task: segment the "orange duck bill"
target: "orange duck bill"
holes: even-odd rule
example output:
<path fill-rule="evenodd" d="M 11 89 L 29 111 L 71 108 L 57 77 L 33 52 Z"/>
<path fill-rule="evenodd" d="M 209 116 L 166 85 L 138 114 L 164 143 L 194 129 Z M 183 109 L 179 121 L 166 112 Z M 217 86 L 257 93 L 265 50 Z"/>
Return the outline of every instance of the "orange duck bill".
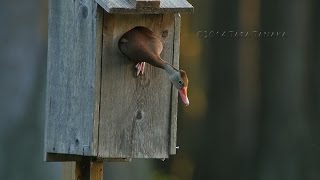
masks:
<path fill-rule="evenodd" d="M 187 96 L 187 87 L 183 87 L 183 88 L 179 90 L 179 94 L 184 104 L 187 106 L 190 104 L 189 101 L 189 100 Z"/>

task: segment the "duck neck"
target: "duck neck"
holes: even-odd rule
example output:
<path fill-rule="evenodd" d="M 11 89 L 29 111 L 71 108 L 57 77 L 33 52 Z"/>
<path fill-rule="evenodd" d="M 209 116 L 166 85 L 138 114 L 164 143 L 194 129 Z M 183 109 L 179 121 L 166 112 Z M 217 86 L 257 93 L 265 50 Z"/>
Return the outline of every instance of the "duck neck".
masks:
<path fill-rule="evenodd" d="M 167 72 L 168 75 L 170 80 L 172 81 L 173 80 L 175 75 L 180 71 L 178 70 L 172 66 L 172 65 L 168 63 L 164 63 L 163 65 L 163 69 Z"/>

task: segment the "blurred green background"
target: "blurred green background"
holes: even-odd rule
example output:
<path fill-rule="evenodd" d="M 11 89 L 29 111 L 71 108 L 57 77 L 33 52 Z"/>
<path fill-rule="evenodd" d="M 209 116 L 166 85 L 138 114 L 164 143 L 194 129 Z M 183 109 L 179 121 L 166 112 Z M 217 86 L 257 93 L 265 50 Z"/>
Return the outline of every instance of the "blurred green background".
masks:
<path fill-rule="evenodd" d="M 180 148 L 177 155 L 163 162 L 159 160 L 134 160 L 130 163 L 105 163 L 105 180 L 125 180 L 129 179 L 148 180 L 209 180 L 320 180 L 320 9 L 320 0 L 192 0 L 195 9 L 193 14 L 182 14 L 180 66 L 188 72 L 190 82 L 189 93 L 191 104 L 188 108 L 180 104 L 178 120 L 178 144 Z M 43 163 L 44 106 L 46 79 L 47 27 L 47 1 L 35 0 L 23 1 L 13 0 L 0 2 L 0 151 L 0 180 L 52 180 L 61 179 L 62 167 L 60 163 Z M 249 36 L 238 36 L 240 32 L 249 32 Z M 285 36 L 270 35 L 280 31 Z"/>

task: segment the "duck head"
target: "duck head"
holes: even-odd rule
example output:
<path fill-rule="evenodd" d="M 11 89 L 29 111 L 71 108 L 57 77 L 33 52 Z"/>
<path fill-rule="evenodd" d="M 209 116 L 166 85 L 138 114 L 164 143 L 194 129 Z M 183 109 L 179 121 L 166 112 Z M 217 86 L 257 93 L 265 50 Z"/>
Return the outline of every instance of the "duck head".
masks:
<path fill-rule="evenodd" d="M 182 101 L 187 107 L 190 103 L 187 95 L 188 81 L 188 80 L 186 72 L 183 70 L 176 70 L 175 72 L 169 75 L 169 77 L 174 86 L 177 88 Z"/>

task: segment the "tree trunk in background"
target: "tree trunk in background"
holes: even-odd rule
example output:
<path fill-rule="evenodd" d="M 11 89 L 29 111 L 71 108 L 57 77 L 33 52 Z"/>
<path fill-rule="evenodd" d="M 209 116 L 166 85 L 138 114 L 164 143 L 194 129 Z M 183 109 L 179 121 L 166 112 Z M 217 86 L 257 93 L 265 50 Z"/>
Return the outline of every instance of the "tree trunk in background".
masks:
<path fill-rule="evenodd" d="M 0 179 L 3 180 L 41 180 L 39 179 L 54 180 L 59 179 L 60 168 L 57 164 L 47 163 L 43 161 L 44 98 L 45 94 L 46 60 L 46 49 L 47 45 L 46 40 L 46 13 L 46 3 L 40 0 L 22 1 L 13 0 L 1 2 L 0 19 L 1 24 L 0 33 L 0 117 Z"/>
<path fill-rule="evenodd" d="M 307 78 L 306 80 L 307 84 L 305 109 L 308 119 L 307 123 L 308 129 L 308 145 L 306 148 L 305 157 L 306 158 L 303 162 L 304 172 L 307 178 L 305 179 L 315 180 L 320 178 L 320 139 L 320 133 L 319 129 L 320 125 L 320 68 L 320 25 L 319 21 L 320 13 L 320 1 L 316 0 L 311 0 L 310 2 L 309 10 L 311 14 L 309 28 L 310 26 L 310 32 L 307 33 L 308 40 L 307 49 L 308 55 L 305 60 L 308 66 L 306 70 L 307 74 Z"/>
<path fill-rule="evenodd" d="M 320 156 L 315 153 L 316 144 L 315 137 L 319 139 L 319 133 L 313 134 L 317 131 L 312 127 L 319 127 L 319 123 L 315 121 L 310 121 L 313 117 L 319 120 L 319 116 L 315 116 L 319 109 L 314 109 L 319 101 L 314 101 L 314 105 L 307 101 L 314 98 L 318 99 L 317 94 L 308 92 L 314 89 L 308 89 L 308 82 L 319 88 L 319 80 L 317 83 L 314 78 L 319 79 L 319 65 L 316 71 L 312 67 L 320 63 L 312 64 L 308 64 L 308 57 L 312 59 L 310 62 L 319 62 L 319 58 L 315 61 L 316 56 L 310 57 L 308 54 L 308 39 L 312 28 L 310 20 L 312 16 L 310 9 L 313 5 L 308 1 L 283 1 L 271 0 L 262 2 L 262 17 L 261 21 L 262 29 L 266 31 L 278 31 L 287 33 L 287 38 L 265 39 L 261 39 L 261 46 L 262 108 L 259 146 L 258 157 L 258 179 L 264 180 L 273 179 L 286 180 L 319 179 L 319 161 L 315 164 L 314 158 Z M 317 73 L 314 77 L 308 75 L 308 65 L 310 69 L 309 73 L 313 71 Z M 319 24 L 319 22 L 314 22 L 314 24 Z M 319 47 L 319 44 L 314 46 Z"/>
<path fill-rule="evenodd" d="M 212 38 L 203 40 L 204 50 L 203 55 L 204 65 L 207 69 L 208 81 L 208 107 L 207 120 L 204 125 L 199 153 L 195 154 L 196 164 L 194 179 L 208 179 L 281 180 L 285 179 L 292 180 L 318 180 L 320 176 L 319 136 L 320 116 L 320 39 L 319 30 L 320 4 L 317 0 L 299 1 L 273 0 L 269 1 L 261 1 L 260 29 L 247 29 L 248 31 L 257 30 L 272 32 L 286 32 L 286 38 L 257 38 L 260 42 L 259 48 L 253 47 L 252 52 L 244 53 L 250 58 L 255 52 L 261 60 L 249 68 L 247 68 L 246 60 L 241 56 L 246 39 L 239 40 Z M 237 30 L 237 2 L 219 1 L 201 2 L 202 22 L 208 25 L 207 30 Z M 258 76 L 252 81 L 245 79 L 251 76 Z M 245 102 L 249 98 L 256 98 L 249 103 Z M 210 25 L 207 16 L 213 20 Z M 248 11 L 254 10 L 247 6 Z M 239 3 L 244 3 L 244 0 L 239 0 Z M 253 94 L 246 94 L 246 92 L 253 92 Z M 207 7 L 212 11 L 206 11 Z M 249 88 L 258 88 L 253 90 Z M 242 22 L 245 18 L 240 19 Z"/>
<path fill-rule="evenodd" d="M 238 39 L 227 37 L 219 37 L 215 38 L 203 39 L 203 59 L 207 75 L 208 109 L 207 119 L 204 123 L 204 132 L 202 136 L 200 148 L 201 153 L 197 154 L 196 159 L 197 159 L 194 179 L 239 179 L 240 168 L 236 149 L 235 148 L 236 141 L 235 134 L 239 107 L 238 105 L 239 101 L 238 62 Z M 215 0 L 213 1 L 207 1 L 202 3 L 203 18 L 202 19 L 209 26 L 205 27 L 207 31 L 224 31 L 238 30 L 238 1 L 231 0 L 219 1 Z"/>

